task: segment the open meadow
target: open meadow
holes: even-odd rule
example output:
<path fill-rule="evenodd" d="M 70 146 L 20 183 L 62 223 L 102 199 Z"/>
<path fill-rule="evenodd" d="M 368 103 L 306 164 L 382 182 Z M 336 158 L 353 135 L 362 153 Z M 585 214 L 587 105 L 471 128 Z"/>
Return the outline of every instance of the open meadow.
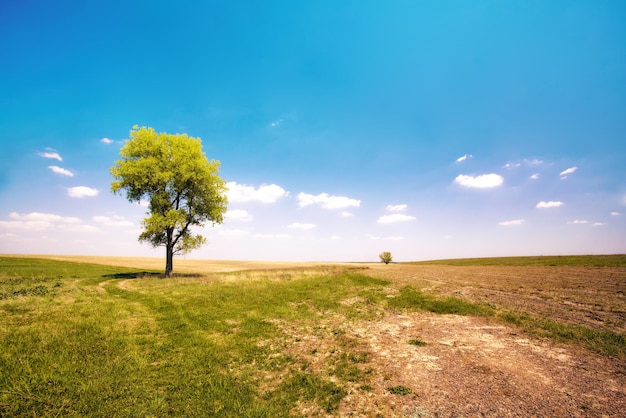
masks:
<path fill-rule="evenodd" d="M 499 417 L 558 416 L 586 417 L 623 416 L 626 406 L 626 255 L 607 256 L 527 257 L 388 264 L 374 263 L 288 263 L 175 259 L 173 278 L 162 278 L 163 259 L 62 256 L 0 256 L 0 416 L 196 416 L 263 417 L 302 416 L 417 417 L 486 416 Z"/>

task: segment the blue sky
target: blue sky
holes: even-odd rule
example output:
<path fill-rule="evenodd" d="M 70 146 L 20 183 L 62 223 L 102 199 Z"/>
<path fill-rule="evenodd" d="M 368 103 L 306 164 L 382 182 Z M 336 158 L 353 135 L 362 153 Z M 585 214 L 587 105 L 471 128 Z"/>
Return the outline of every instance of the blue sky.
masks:
<path fill-rule="evenodd" d="M 251 259 L 317 261 L 375 261 L 381 251 L 391 251 L 397 261 L 488 256 L 608 253 L 626 253 L 626 4 L 622 1 L 341 1 L 192 2 L 126 1 L 26 1 L 0 3 L 0 152 L 0 253 L 16 253 L 163 256 L 164 251 L 136 242 L 146 209 L 110 193 L 110 169 L 133 125 L 150 126 L 160 132 L 185 133 L 202 139 L 207 156 L 221 161 L 221 174 L 229 183 L 229 210 L 223 225 L 203 230 L 210 243 L 187 257 L 213 259 Z"/>

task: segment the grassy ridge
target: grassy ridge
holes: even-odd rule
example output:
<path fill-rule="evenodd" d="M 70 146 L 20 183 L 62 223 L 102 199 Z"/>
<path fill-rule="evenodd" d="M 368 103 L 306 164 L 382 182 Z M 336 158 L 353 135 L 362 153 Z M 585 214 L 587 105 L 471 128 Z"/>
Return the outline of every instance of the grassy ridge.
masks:
<path fill-rule="evenodd" d="M 626 267 L 626 254 L 617 254 L 613 255 L 587 255 L 565 256 L 532 256 L 510 257 L 476 258 L 453 259 L 412 262 L 405 264 L 413 264 L 418 265 L 422 264 L 433 265 L 466 266 L 570 266 L 593 267 Z"/>

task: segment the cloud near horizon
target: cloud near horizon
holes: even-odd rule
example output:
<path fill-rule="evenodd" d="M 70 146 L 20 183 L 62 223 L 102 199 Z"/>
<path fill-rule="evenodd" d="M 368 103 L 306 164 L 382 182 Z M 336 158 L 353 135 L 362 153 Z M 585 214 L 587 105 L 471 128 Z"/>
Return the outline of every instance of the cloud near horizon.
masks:
<path fill-rule="evenodd" d="M 111 217 L 107 216 L 93 216 L 92 219 L 95 222 L 111 227 L 125 227 L 136 226 L 133 222 L 127 220 L 121 216 L 115 215 Z"/>
<path fill-rule="evenodd" d="M 229 202 L 251 202 L 274 203 L 280 199 L 289 195 L 289 193 L 281 187 L 275 184 L 263 184 L 257 188 L 247 185 L 234 182 L 228 182 L 226 186 L 228 190 L 227 195 Z"/>
<path fill-rule="evenodd" d="M 316 226 L 315 224 L 307 223 L 303 223 L 295 222 L 288 225 L 289 228 L 303 230 L 310 230 L 315 228 Z"/>
<path fill-rule="evenodd" d="M 229 220 L 234 220 L 247 222 L 252 220 L 252 216 L 248 213 L 248 211 L 240 209 L 235 209 L 231 210 L 228 210 L 224 215 L 225 218 Z"/>
<path fill-rule="evenodd" d="M 485 174 L 477 176 L 472 176 L 461 174 L 455 178 L 454 182 L 464 187 L 475 188 L 493 188 L 502 185 L 504 180 L 502 176 L 493 173 L 491 174 Z"/>
<path fill-rule="evenodd" d="M 563 205 L 564 203 L 565 202 L 557 201 L 540 201 L 536 206 L 536 208 L 550 208 L 559 207 Z"/>
<path fill-rule="evenodd" d="M 350 207 L 360 207 L 361 200 L 359 200 L 343 196 L 335 196 L 324 193 L 314 195 L 301 192 L 297 195 L 298 205 L 300 207 L 305 207 L 311 205 L 318 205 L 326 209 L 342 209 Z"/>
<path fill-rule="evenodd" d="M 414 220 L 416 219 L 416 217 L 399 213 L 395 213 L 388 215 L 384 215 L 380 217 L 379 218 L 377 222 L 381 224 L 388 224 L 400 222 L 404 222 Z"/>
<path fill-rule="evenodd" d="M 506 221 L 499 222 L 499 225 L 504 226 L 511 226 L 520 225 L 524 223 L 526 221 L 523 219 L 518 219 L 514 220 Z"/>
<path fill-rule="evenodd" d="M 397 205 L 387 205 L 386 210 L 392 212 L 402 212 L 406 210 L 408 206 L 405 204 L 401 204 Z"/>
<path fill-rule="evenodd" d="M 67 189 L 68 191 L 68 195 L 71 197 L 79 198 L 86 197 L 94 197 L 98 195 L 99 191 L 96 189 L 85 186 L 75 186 L 77 187 L 72 187 Z"/>
<path fill-rule="evenodd" d="M 11 221 L 0 221 L 0 228 L 17 229 L 28 231 L 39 231 L 51 229 L 57 227 L 67 227 L 72 226 L 76 228 L 80 227 L 82 221 L 78 218 L 74 217 L 66 217 L 58 215 L 38 212 L 33 212 L 26 214 L 20 214 L 16 212 L 12 212 L 8 215 Z"/>

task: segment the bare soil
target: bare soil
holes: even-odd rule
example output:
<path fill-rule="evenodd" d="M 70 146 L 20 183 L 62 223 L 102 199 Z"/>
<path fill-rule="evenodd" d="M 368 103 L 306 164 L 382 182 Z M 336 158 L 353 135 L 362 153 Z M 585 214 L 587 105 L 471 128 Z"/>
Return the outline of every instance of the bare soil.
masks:
<path fill-rule="evenodd" d="M 331 330 L 341 329 L 341 338 L 354 343 L 367 360 L 357 366 L 370 378 L 367 387 L 356 381 L 341 404 L 340 415 L 366 417 L 622 417 L 626 416 L 626 359 L 605 357 L 574 345 L 563 345 L 530 337 L 519 330 L 485 318 L 415 312 L 411 313 L 381 311 L 376 319 L 355 322 L 331 313 L 313 327 L 286 330 L 294 342 L 286 350 L 312 369 L 327 368 L 336 356 L 337 336 Z M 451 267 L 445 266 L 371 265 L 365 274 L 392 279 L 396 283 L 390 291 L 407 284 L 447 295 L 457 295 L 471 300 L 491 303 L 504 308 L 545 315 L 560 321 L 619 332 L 624 332 L 626 268 L 545 267 Z M 404 395 L 390 393 L 391 387 L 402 387 L 412 392 Z M 324 415 L 318 410 L 309 410 L 305 404 L 301 410 L 307 415 Z M 424 341 L 424 347 L 410 344 L 412 338 Z M 344 303 L 357 304 L 363 301 L 349 300 Z"/>

